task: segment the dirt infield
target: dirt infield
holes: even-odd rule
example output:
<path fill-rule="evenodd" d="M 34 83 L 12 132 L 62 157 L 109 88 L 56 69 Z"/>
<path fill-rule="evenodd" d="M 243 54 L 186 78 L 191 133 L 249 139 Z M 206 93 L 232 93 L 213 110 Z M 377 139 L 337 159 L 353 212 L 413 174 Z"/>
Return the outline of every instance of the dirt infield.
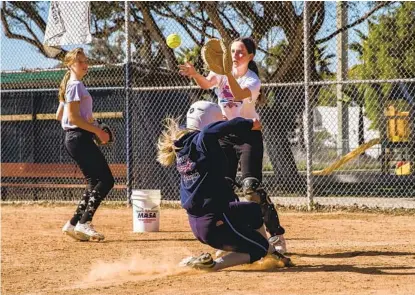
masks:
<path fill-rule="evenodd" d="M 214 273 L 181 269 L 176 266 L 181 259 L 189 255 L 212 250 L 194 240 L 188 226 L 185 212 L 180 209 L 162 209 L 161 222 L 161 232 L 138 234 L 132 232 L 132 214 L 130 208 L 113 208 L 106 206 L 99 209 L 95 219 L 96 228 L 106 234 L 106 241 L 101 243 L 77 242 L 61 235 L 61 228 L 72 212 L 76 205 L 50 207 L 34 205 L 14 206 L 7 205 L 1 207 L 2 221 L 2 247 L 1 252 L 2 294 L 164 294 L 262 294 L 415 294 L 415 227 L 414 216 L 397 216 L 369 213 L 313 213 L 281 212 L 281 219 L 287 230 L 286 236 L 290 254 L 297 266 L 289 269 L 274 269 L 264 265 L 242 266 Z"/>

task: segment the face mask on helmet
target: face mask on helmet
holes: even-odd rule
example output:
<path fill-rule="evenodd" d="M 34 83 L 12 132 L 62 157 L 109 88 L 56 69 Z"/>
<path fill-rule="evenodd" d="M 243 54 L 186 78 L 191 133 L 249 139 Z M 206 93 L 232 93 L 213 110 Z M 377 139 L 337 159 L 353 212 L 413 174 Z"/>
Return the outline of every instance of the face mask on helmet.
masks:
<path fill-rule="evenodd" d="M 222 113 L 220 107 L 216 104 L 211 102 L 205 101 L 198 101 L 193 103 L 187 113 L 186 118 L 186 128 L 191 129 L 200 130 L 211 123 L 223 120 Z"/>

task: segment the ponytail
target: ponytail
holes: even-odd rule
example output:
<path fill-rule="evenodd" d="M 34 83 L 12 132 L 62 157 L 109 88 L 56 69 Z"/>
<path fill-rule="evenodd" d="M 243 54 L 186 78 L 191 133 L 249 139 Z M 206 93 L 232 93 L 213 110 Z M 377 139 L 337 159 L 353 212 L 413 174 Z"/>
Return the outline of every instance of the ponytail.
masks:
<path fill-rule="evenodd" d="M 166 166 L 171 166 L 174 162 L 176 158 L 176 153 L 177 147 L 174 146 L 175 141 L 179 139 L 184 135 L 190 131 L 185 129 L 181 129 L 178 122 L 178 119 L 167 118 L 166 121 L 165 128 L 160 136 L 158 140 L 158 145 L 157 143 L 158 151 L 157 160 L 161 165 Z"/>
<path fill-rule="evenodd" d="M 248 69 L 252 71 L 259 77 L 259 70 L 257 65 L 255 61 L 251 60 L 248 65 Z M 266 105 L 266 98 L 262 92 L 261 91 L 256 101 L 257 105 L 262 106 Z"/>
<path fill-rule="evenodd" d="M 70 71 L 68 70 L 65 74 L 63 79 L 62 80 L 60 84 L 58 98 L 60 103 L 61 102 L 65 102 L 65 95 L 67 82 L 69 81 L 70 77 Z"/>
<path fill-rule="evenodd" d="M 252 71 L 259 77 L 259 70 L 257 65 L 255 61 L 251 60 L 248 64 L 248 69 L 250 69 Z"/>
<path fill-rule="evenodd" d="M 66 88 L 68 82 L 70 78 L 71 73 L 69 69 L 69 68 L 72 64 L 76 62 L 76 58 L 77 59 L 79 54 L 85 54 L 82 48 L 75 48 L 67 53 L 64 58 L 63 63 L 68 69 L 68 70 L 65 75 L 61 82 L 59 89 L 59 93 L 58 96 L 59 102 L 65 102 L 65 98 Z"/>

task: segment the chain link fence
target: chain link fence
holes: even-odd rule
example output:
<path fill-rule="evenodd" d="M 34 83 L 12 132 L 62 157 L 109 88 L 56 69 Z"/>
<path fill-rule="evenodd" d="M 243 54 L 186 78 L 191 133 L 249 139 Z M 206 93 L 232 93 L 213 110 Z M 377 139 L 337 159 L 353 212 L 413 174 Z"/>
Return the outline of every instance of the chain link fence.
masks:
<path fill-rule="evenodd" d="M 415 45 L 415 4 L 410 2 L 311 2 L 305 5 L 301 2 L 102 2 L 29 2 L 3 1 L 1 15 L 2 28 L 1 103 L 2 171 L 1 188 L 2 200 L 77 200 L 84 186 L 83 176 L 63 148 L 64 133 L 55 118 L 59 84 L 66 71 L 61 60 L 67 52 L 75 47 L 73 38 L 87 40 L 89 45 L 82 45 L 90 60 L 90 68 L 84 81 L 94 100 L 94 116 L 102 119 L 114 129 L 116 140 L 111 146 L 102 147 L 117 182 L 107 199 L 124 201 L 132 189 L 161 189 L 164 200 L 179 200 L 178 175 L 173 168 L 163 168 L 156 161 L 156 144 L 165 117 L 183 117 L 192 102 L 202 99 L 217 101 L 213 91 L 199 89 L 193 81 L 178 74 L 178 65 L 190 61 L 203 76 L 207 73 L 200 56 L 201 47 L 210 38 L 251 36 L 258 46 L 255 58 L 263 82 L 261 90 L 267 102 L 258 108 L 263 126 L 265 153 L 263 163 L 263 183 L 267 191 L 281 204 L 310 205 L 317 203 L 327 205 L 348 205 L 361 204 L 386 208 L 415 207 L 414 155 Z M 166 46 L 165 39 L 170 33 L 178 33 L 182 39 L 182 45 L 175 50 Z M 59 34 L 48 27 L 52 19 L 63 25 Z"/>

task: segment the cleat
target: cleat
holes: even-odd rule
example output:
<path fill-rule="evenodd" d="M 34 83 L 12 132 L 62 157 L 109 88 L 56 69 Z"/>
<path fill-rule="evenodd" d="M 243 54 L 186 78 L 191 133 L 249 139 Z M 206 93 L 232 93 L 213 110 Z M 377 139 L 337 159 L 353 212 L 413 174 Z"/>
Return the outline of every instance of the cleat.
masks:
<path fill-rule="evenodd" d="M 179 266 L 184 267 L 190 267 L 195 269 L 204 270 L 212 269 L 216 264 L 211 255 L 212 254 L 206 253 L 204 253 L 199 256 L 195 257 L 191 256 L 184 259 L 179 263 Z"/>
<path fill-rule="evenodd" d="M 286 253 L 287 251 L 286 243 L 285 239 L 283 235 L 276 235 L 271 237 L 268 239 L 269 245 L 270 243 L 273 247 L 274 245 L 275 250 L 282 254 Z"/>
<path fill-rule="evenodd" d="M 67 221 L 67 223 L 63 226 L 62 230 L 63 234 L 68 236 L 76 240 L 83 241 L 85 241 L 88 240 L 78 235 L 75 231 L 75 226 L 74 226 L 69 222 L 71 221 Z"/>
<path fill-rule="evenodd" d="M 282 254 L 277 251 L 276 251 L 271 254 L 271 256 L 276 260 L 281 261 L 284 265 L 284 267 L 290 267 L 295 266 L 293 262 L 292 262 L 290 258 Z"/>
<path fill-rule="evenodd" d="M 79 221 L 74 230 L 76 234 L 86 241 L 103 241 L 105 238 L 103 234 L 98 233 L 90 222 L 87 222 L 84 224 L 79 223 Z"/>

